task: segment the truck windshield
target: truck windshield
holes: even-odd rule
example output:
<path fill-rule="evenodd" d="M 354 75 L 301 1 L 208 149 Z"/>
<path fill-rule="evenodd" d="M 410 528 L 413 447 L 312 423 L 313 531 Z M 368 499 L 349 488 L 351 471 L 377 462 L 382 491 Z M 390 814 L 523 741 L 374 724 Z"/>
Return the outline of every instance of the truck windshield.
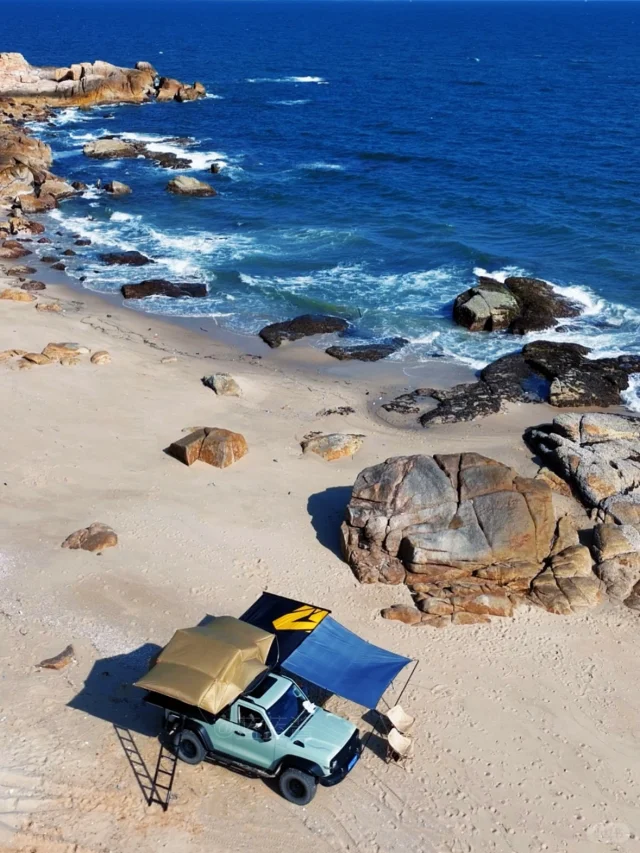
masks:
<path fill-rule="evenodd" d="M 306 697 L 292 686 L 268 709 L 268 716 L 277 734 L 281 734 L 290 728 L 298 727 L 309 715 L 302 705 Z"/>

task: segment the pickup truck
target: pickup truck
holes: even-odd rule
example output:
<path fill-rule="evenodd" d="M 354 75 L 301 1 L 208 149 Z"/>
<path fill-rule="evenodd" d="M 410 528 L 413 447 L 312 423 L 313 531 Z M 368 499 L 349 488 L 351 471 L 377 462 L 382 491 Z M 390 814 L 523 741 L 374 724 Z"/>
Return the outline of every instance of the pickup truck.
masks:
<path fill-rule="evenodd" d="M 215 715 L 156 693 L 149 693 L 145 700 L 164 709 L 164 734 L 181 760 L 194 765 L 206 760 L 253 775 L 277 780 L 280 792 L 289 801 L 298 805 L 306 805 L 313 799 L 318 785 L 331 786 L 343 780 L 359 759 L 362 749 L 359 731 L 352 723 L 312 704 L 297 684 L 282 674 L 271 671 L 232 703 Z"/>

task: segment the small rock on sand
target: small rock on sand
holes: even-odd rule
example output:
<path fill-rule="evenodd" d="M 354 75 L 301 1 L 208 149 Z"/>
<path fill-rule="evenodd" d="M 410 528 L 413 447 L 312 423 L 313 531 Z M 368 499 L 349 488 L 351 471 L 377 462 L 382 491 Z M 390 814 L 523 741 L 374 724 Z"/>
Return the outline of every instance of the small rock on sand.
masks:
<path fill-rule="evenodd" d="M 167 364 L 176 363 L 179 359 L 175 356 L 169 356 L 161 359 L 161 364 Z"/>
<path fill-rule="evenodd" d="M 34 295 L 24 290 L 6 289 L 0 293 L 0 299 L 21 302 L 35 302 L 36 298 Z"/>
<path fill-rule="evenodd" d="M 306 439 L 301 442 L 303 453 L 312 452 L 322 457 L 327 461 L 333 461 L 348 456 L 353 456 L 362 446 L 365 436 L 360 434 L 347 434 L 336 433 L 332 434 L 315 436 Z"/>
<path fill-rule="evenodd" d="M 90 360 L 92 364 L 98 365 L 102 365 L 111 363 L 111 354 L 107 351 L 97 351 L 92 355 Z"/>
<path fill-rule="evenodd" d="M 248 451 L 248 446 L 244 437 L 240 434 L 225 429 L 205 427 L 194 431 L 170 445 L 167 451 L 170 455 L 189 466 L 198 460 L 219 468 L 227 467 L 243 457 Z"/>
<path fill-rule="evenodd" d="M 61 547 L 71 549 L 80 549 L 92 552 L 99 552 L 109 547 L 117 546 L 118 538 L 114 530 L 107 525 L 97 522 L 92 524 L 88 527 L 74 532 L 63 542 Z"/>
<path fill-rule="evenodd" d="M 60 303 L 56 302 L 52 302 L 48 303 L 36 303 L 36 310 L 46 312 L 59 313 L 62 311 L 62 307 Z"/>
<path fill-rule="evenodd" d="M 60 670 L 66 667 L 74 660 L 75 656 L 73 645 L 69 644 L 63 651 L 51 658 L 46 659 L 37 664 L 37 668 L 44 668 L 56 670 Z"/>
<path fill-rule="evenodd" d="M 238 397 L 242 395 L 240 387 L 233 377 L 229 374 L 223 373 L 219 373 L 202 378 L 203 384 L 214 391 L 216 395 L 225 396 L 233 396 Z"/>

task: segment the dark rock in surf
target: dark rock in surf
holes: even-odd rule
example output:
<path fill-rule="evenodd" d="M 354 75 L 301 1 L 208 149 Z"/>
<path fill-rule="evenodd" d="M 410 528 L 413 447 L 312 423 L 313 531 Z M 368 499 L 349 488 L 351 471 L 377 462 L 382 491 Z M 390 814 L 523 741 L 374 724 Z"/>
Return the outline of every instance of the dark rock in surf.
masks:
<path fill-rule="evenodd" d="M 408 340 L 400 337 L 396 337 L 387 342 L 348 346 L 332 346 L 325 350 L 327 354 L 339 360 L 356 360 L 368 362 L 374 362 L 386 358 L 401 349 L 408 344 Z"/>
<path fill-rule="evenodd" d="M 578 316 L 580 312 L 579 306 L 557 293 L 550 284 L 542 280 L 525 277 L 508 277 L 504 283 L 487 277 L 480 277 L 477 285 L 459 295 L 454 302 L 453 317 L 456 323 L 473 331 L 489 331 L 506 330 L 513 334 L 526 334 L 533 331 L 539 331 L 556 325 L 558 319 Z"/>
<path fill-rule="evenodd" d="M 161 279 L 152 279 L 143 281 L 137 284 L 131 284 L 122 286 L 121 291 L 125 299 L 137 299 L 159 295 L 173 298 L 188 297 L 196 298 L 207 296 L 207 289 L 205 284 L 199 283 L 174 283 Z"/>
<path fill-rule="evenodd" d="M 123 251 L 125 252 L 104 253 L 99 256 L 102 261 L 109 265 L 120 265 L 141 266 L 152 263 L 153 261 L 138 251 Z"/>
<path fill-rule="evenodd" d="M 348 322 L 342 318 L 326 315 L 316 315 L 309 314 L 299 316 L 293 319 L 269 325 L 260 330 L 259 335 L 271 348 L 277 348 L 285 341 L 294 341 L 313 335 L 343 332 L 348 328 Z"/>

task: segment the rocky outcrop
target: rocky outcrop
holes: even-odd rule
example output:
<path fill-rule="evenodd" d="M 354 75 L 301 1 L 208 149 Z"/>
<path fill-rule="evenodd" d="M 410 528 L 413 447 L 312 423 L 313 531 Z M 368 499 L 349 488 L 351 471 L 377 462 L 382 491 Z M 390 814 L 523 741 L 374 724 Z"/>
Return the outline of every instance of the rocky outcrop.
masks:
<path fill-rule="evenodd" d="M 549 424 L 527 430 L 524 438 L 548 466 L 568 483 L 586 506 L 596 509 L 598 519 L 605 522 L 640 524 L 640 418 L 594 413 L 582 415 L 570 413 L 558 416 Z"/>
<path fill-rule="evenodd" d="M 248 446 L 244 437 L 240 434 L 225 429 L 204 427 L 196 429 L 186 436 L 171 444 L 167 450 L 168 454 L 189 466 L 198 460 L 219 468 L 226 468 L 244 456 L 248 451 Z"/>
<path fill-rule="evenodd" d="M 50 173 L 52 158 L 49 146 L 29 135 L 22 127 L 25 122 L 49 118 L 49 108 L 117 103 L 140 103 L 156 98 L 161 83 L 151 63 L 139 62 L 134 69 L 121 68 L 106 62 L 81 63 L 61 68 L 31 66 L 20 53 L 0 53 L 0 209 L 8 210 L 13 206 L 24 214 L 39 214 L 55 207 L 58 199 L 67 197 L 81 188 L 70 186 Z M 140 157 L 139 145 L 121 140 L 103 139 L 85 146 L 85 154 L 101 158 L 119 156 Z M 190 162 L 172 153 L 148 152 L 145 147 L 143 155 L 166 166 L 185 168 Z M 197 83 L 192 86 L 180 84 L 174 98 L 177 102 L 204 97 L 204 87 Z M 10 229 L 14 233 L 27 228 L 24 224 Z"/>
<path fill-rule="evenodd" d="M 474 453 L 446 455 L 396 457 L 359 473 L 341 530 L 343 555 L 361 583 L 404 583 L 410 588 L 422 621 L 432 625 L 469 620 L 456 614 L 510 616 L 515 606 L 526 598 L 555 613 L 569 613 L 597 604 L 602 585 L 592 572 L 589 551 L 562 537 L 555 519 L 551 491 L 544 482 L 521 477 L 508 466 Z"/>
<path fill-rule="evenodd" d="M 118 537 L 114 530 L 110 527 L 102 523 L 93 523 L 89 527 L 73 532 L 62 544 L 62 548 L 75 549 L 80 549 L 92 552 L 101 552 L 107 548 L 116 546 L 118 542 Z"/>
<path fill-rule="evenodd" d="M 552 424 L 528 430 L 524 437 L 555 474 L 563 480 L 591 511 L 591 515 L 597 523 L 593 533 L 593 550 L 596 560 L 595 572 L 602 582 L 610 599 L 615 602 L 622 602 L 633 609 L 640 610 L 640 418 L 593 413 L 585 415 L 567 414 L 555 418 Z"/>
<path fill-rule="evenodd" d="M 212 186 L 205 182 L 192 177 L 182 175 L 171 180 L 166 187 L 167 191 L 174 194 L 198 197 L 208 197 L 216 195 L 216 191 Z"/>
<path fill-rule="evenodd" d="M 368 362 L 374 362 L 386 358 L 401 349 L 408 344 L 408 339 L 397 337 L 385 342 L 348 346 L 332 346 L 325 350 L 327 354 L 339 360 L 356 360 Z"/>
<path fill-rule="evenodd" d="M 546 341 L 536 341 L 524 346 L 521 352 L 503 356 L 483 369 L 478 382 L 461 384 L 448 389 L 421 388 L 402 395 L 382 405 L 382 410 L 403 415 L 418 415 L 422 425 L 468 421 L 499 412 L 507 402 L 547 402 L 556 407 L 617 406 L 621 404 L 621 392 L 628 387 L 630 373 L 640 372 L 640 356 L 630 355 L 592 360 L 588 358 L 590 349 L 576 344 Z"/>
<path fill-rule="evenodd" d="M 181 157 L 174 152 L 168 151 L 158 151 L 151 149 L 147 143 L 138 141 L 125 140 L 112 136 L 106 136 L 86 144 L 83 149 L 83 153 L 90 158 L 103 160 L 135 158 L 145 158 L 164 168 L 181 169 L 190 168 L 191 162 L 187 157 Z M 193 140 L 189 139 L 185 140 L 176 138 L 165 140 L 169 143 L 173 141 L 178 144 L 190 144 Z"/>
<path fill-rule="evenodd" d="M 149 279 L 136 284 L 131 284 L 122 286 L 121 291 L 125 299 L 139 299 L 151 296 L 164 296 L 173 298 L 188 297 L 196 298 L 207 296 L 207 289 L 205 284 L 201 283 L 175 283 L 167 281 L 163 279 Z"/>
<path fill-rule="evenodd" d="M 360 450 L 366 436 L 359 434 L 351 434 L 333 433 L 325 435 L 312 435 L 304 439 L 301 443 L 303 453 L 313 453 L 320 456 L 327 461 L 332 461 L 346 457 L 352 456 Z"/>
<path fill-rule="evenodd" d="M 276 348 L 286 341 L 295 341 L 310 336 L 322 334 L 337 333 L 345 332 L 349 325 L 347 321 L 341 318 L 332 316 L 307 314 L 299 316 L 293 319 L 269 325 L 260 330 L 259 335 L 271 348 Z"/>
<path fill-rule="evenodd" d="M 10 99 L 25 104 L 50 106 L 87 106 L 110 103 L 142 103 L 156 98 L 160 88 L 160 81 L 154 67 L 149 62 L 137 62 L 135 68 L 123 68 L 104 61 L 83 62 L 64 67 L 32 67 L 21 54 L 0 54 L 0 99 Z M 190 100 L 203 97 L 205 93 L 204 87 L 197 83 L 192 86 L 181 85 L 180 90 L 174 94 L 174 100 Z"/>
<path fill-rule="evenodd" d="M 554 326 L 558 319 L 578 316 L 580 312 L 579 306 L 557 293 L 549 283 L 539 279 L 523 277 L 508 277 L 503 283 L 488 277 L 480 277 L 477 285 L 459 295 L 454 302 L 453 313 L 454 321 L 472 331 L 489 331 L 506 330 L 514 334 L 525 334 Z"/>
<path fill-rule="evenodd" d="M 118 265 L 141 266 L 153 263 L 152 260 L 140 252 L 134 250 L 128 251 L 105 253 L 99 254 L 100 260 L 109 265 Z"/>

